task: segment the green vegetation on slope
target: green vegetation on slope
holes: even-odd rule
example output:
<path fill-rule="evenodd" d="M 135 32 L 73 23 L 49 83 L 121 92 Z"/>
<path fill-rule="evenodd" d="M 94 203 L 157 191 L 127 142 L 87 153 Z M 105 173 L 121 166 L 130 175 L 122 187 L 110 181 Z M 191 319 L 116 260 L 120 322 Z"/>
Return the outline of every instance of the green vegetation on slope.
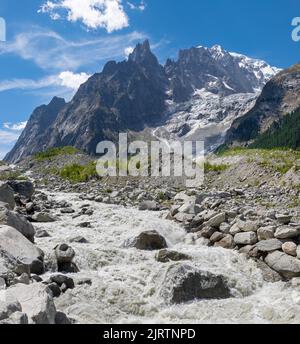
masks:
<path fill-rule="evenodd" d="M 79 152 L 79 150 L 73 147 L 69 146 L 64 146 L 66 147 L 51 148 L 43 152 L 38 152 L 40 153 L 35 154 L 35 159 L 40 161 L 47 160 L 51 159 L 58 156 L 67 155 L 73 155 Z"/>
<path fill-rule="evenodd" d="M 229 157 L 239 156 L 246 157 L 249 163 L 256 163 L 260 166 L 266 169 L 283 174 L 287 173 L 290 169 L 295 168 L 295 170 L 300 170 L 300 150 L 294 150 L 286 148 L 261 149 L 247 148 L 243 148 L 239 147 L 230 149 L 225 147 L 217 153 L 217 156 L 227 158 L 225 157 L 231 158 Z"/>
<path fill-rule="evenodd" d="M 258 148 L 269 149 L 282 147 L 287 148 L 296 149 L 300 148 L 300 109 L 298 109 L 292 113 L 285 116 L 278 122 L 274 123 L 269 130 L 259 136 L 255 141 L 249 148 Z"/>
<path fill-rule="evenodd" d="M 68 180 L 73 183 L 87 182 L 89 180 L 98 177 L 98 175 L 96 169 L 96 163 L 94 162 L 90 162 L 90 163 L 84 166 L 83 165 L 75 164 L 67 165 L 62 168 L 58 171 L 58 175 L 64 179 Z"/>
<path fill-rule="evenodd" d="M 205 173 L 212 172 L 220 172 L 224 171 L 229 168 L 229 165 L 225 164 L 213 164 L 209 162 L 205 162 L 204 165 L 204 169 Z"/>

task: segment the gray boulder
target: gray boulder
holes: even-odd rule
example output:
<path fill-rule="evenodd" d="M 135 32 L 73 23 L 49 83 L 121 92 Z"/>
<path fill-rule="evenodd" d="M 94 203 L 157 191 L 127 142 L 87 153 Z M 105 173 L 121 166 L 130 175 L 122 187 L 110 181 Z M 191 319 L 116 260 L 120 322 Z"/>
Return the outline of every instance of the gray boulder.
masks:
<path fill-rule="evenodd" d="M 35 283 L 30 285 L 19 284 L 10 288 L 6 290 L 6 296 L 8 299 L 13 298 L 18 300 L 22 307 L 22 312 L 27 314 L 30 324 L 55 324 L 56 310 L 51 292 L 47 286 L 40 283 Z"/>
<path fill-rule="evenodd" d="M 272 239 L 274 238 L 275 230 L 276 228 L 272 226 L 265 226 L 267 227 L 263 227 L 259 228 L 257 232 L 258 238 L 259 241 L 263 240 L 267 240 Z"/>
<path fill-rule="evenodd" d="M 297 255 L 297 245 L 293 242 L 285 242 L 282 246 L 282 248 L 283 252 L 291 256 L 296 257 Z"/>
<path fill-rule="evenodd" d="M 191 257 L 185 254 L 179 252 L 166 250 L 167 249 L 163 249 L 158 252 L 156 256 L 156 259 L 158 262 L 167 263 L 171 261 L 175 261 L 190 260 L 191 258 Z"/>
<path fill-rule="evenodd" d="M 191 266 L 187 265 L 172 265 L 167 272 L 160 294 L 166 301 L 174 304 L 178 304 L 195 300 L 206 299 L 223 299 L 228 298 L 232 295 L 224 277 L 207 272 L 198 270 Z"/>
<path fill-rule="evenodd" d="M 214 244 L 215 247 L 220 247 L 226 249 L 233 249 L 234 247 L 234 239 L 232 235 L 228 234 L 224 236 L 224 238 Z"/>
<path fill-rule="evenodd" d="M 2 225 L 6 225 L 14 228 L 30 241 L 34 243 L 34 240 L 35 230 L 32 224 L 22 215 L 11 211 L 6 208 L 2 205 L 0 205 L 0 224 Z"/>
<path fill-rule="evenodd" d="M 274 252 L 269 254 L 265 259 L 265 261 L 269 266 L 271 268 L 277 272 L 282 276 L 287 279 L 290 279 L 296 277 L 300 277 L 300 261 L 296 258 L 294 258 L 282 252 L 276 251 Z"/>
<path fill-rule="evenodd" d="M 29 265 L 32 273 L 39 274 L 43 273 L 43 257 L 41 251 L 28 240 L 20 233 L 14 228 L 4 225 L 0 225 L 0 250 L 10 256 L 14 258 L 17 263 L 18 261 L 20 265 L 23 266 Z M 20 274 L 24 272 L 21 270 Z"/>
<path fill-rule="evenodd" d="M 256 244 L 257 249 L 261 252 L 272 252 L 277 250 L 281 250 L 282 244 L 282 243 L 280 240 L 276 239 L 271 239 L 267 240 L 261 241 Z"/>
<path fill-rule="evenodd" d="M 35 191 L 35 189 L 33 183 L 29 181 L 19 181 L 13 180 L 15 181 L 9 181 L 8 183 L 10 187 L 14 190 L 14 192 L 27 199 L 31 199 Z"/>
<path fill-rule="evenodd" d="M 300 227 L 282 226 L 278 228 L 275 233 L 275 238 L 280 239 L 289 239 L 294 238 L 300 235 Z"/>
<path fill-rule="evenodd" d="M 49 223 L 54 222 L 56 221 L 55 217 L 51 216 L 50 214 L 41 212 L 41 213 L 34 214 L 32 217 L 32 219 L 34 222 L 43 223 Z"/>
<path fill-rule="evenodd" d="M 292 215 L 288 215 L 276 214 L 276 216 L 275 216 L 278 222 L 284 225 L 286 225 L 290 223 L 292 219 L 293 216 Z"/>
<path fill-rule="evenodd" d="M 167 248 L 167 244 L 165 238 L 162 236 L 156 231 L 145 231 L 147 232 L 143 232 L 136 237 L 127 241 L 124 246 L 130 247 L 134 247 L 140 250 L 158 250 L 162 249 Z"/>
<path fill-rule="evenodd" d="M 261 260 L 256 260 L 257 266 L 261 271 L 263 276 L 264 281 L 271 283 L 273 283 L 278 282 L 282 280 L 282 278 L 279 273 L 278 273 L 269 267 L 266 263 Z"/>
<path fill-rule="evenodd" d="M 234 242 L 238 245 L 253 245 L 257 243 L 257 236 L 255 232 L 245 232 L 243 233 L 239 233 L 234 236 Z"/>
<path fill-rule="evenodd" d="M 143 201 L 139 206 L 139 210 L 144 211 L 148 210 L 149 211 L 158 211 L 159 209 L 159 204 L 154 201 Z"/>
<path fill-rule="evenodd" d="M 221 224 L 225 222 L 226 220 L 226 215 L 225 213 L 221 213 L 214 216 L 206 222 L 205 226 L 206 225 L 208 227 L 219 228 Z"/>
<path fill-rule="evenodd" d="M 0 202 L 3 202 L 8 204 L 10 209 L 13 210 L 15 206 L 14 192 L 12 188 L 9 186 L 7 182 L 1 182 L 0 180 Z"/>

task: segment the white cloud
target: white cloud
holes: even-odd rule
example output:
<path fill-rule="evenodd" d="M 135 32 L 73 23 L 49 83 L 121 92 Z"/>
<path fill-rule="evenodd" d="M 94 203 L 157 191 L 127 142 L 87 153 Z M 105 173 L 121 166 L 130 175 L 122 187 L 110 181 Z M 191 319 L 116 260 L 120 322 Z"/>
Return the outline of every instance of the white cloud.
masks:
<path fill-rule="evenodd" d="M 146 9 L 146 5 L 144 1 L 142 1 L 138 4 L 134 4 L 131 2 L 127 1 L 127 4 L 131 10 L 137 10 L 144 11 Z"/>
<path fill-rule="evenodd" d="M 81 21 L 88 29 L 93 29 L 104 28 L 110 33 L 117 30 L 120 30 L 129 26 L 129 20 L 122 4 L 122 0 L 57 0 L 55 1 L 48 1 L 41 6 L 39 12 L 44 13 L 49 13 L 51 18 L 54 20 L 62 19 L 65 12 L 67 13 L 66 19 L 71 22 Z"/>
<path fill-rule="evenodd" d="M 126 47 L 124 50 L 124 54 L 126 58 L 127 56 L 127 59 L 129 55 L 134 51 L 134 47 L 129 46 L 131 47 Z"/>
<path fill-rule="evenodd" d="M 15 142 L 18 138 L 20 134 L 20 133 L 11 132 L 3 130 L 0 129 L 0 143 L 1 145 L 6 144 L 10 144 Z"/>
<path fill-rule="evenodd" d="M 105 61 L 109 59 L 116 59 L 123 56 L 124 49 L 131 44 L 135 45 L 138 42 L 146 38 L 146 35 L 138 32 L 134 32 L 122 35 L 105 36 L 90 40 L 71 41 L 65 39 L 54 31 L 49 31 L 38 27 L 34 27 L 27 31 L 17 35 L 14 39 L 9 41 L 4 44 L 0 43 L 0 55 L 7 54 L 13 54 L 18 56 L 25 60 L 32 61 L 41 68 L 48 71 L 53 70 L 59 72 L 66 70 L 76 70 L 83 66 L 91 66 L 95 67 L 96 65 L 100 67 L 101 61 Z"/>
<path fill-rule="evenodd" d="M 35 90 L 47 88 L 52 87 L 61 87 L 70 89 L 76 91 L 82 83 L 83 83 L 91 76 L 85 73 L 81 73 L 77 74 L 69 71 L 64 71 L 57 75 L 52 75 L 38 80 L 26 79 L 16 79 L 6 80 L 0 81 L 0 92 L 18 89 L 25 90 Z"/>
<path fill-rule="evenodd" d="M 76 74 L 72 72 L 68 71 L 66 71 L 59 74 L 59 79 L 61 80 L 61 84 L 62 86 L 76 90 L 80 87 L 80 85 L 86 82 L 90 76 L 91 75 L 89 75 L 85 73 Z"/>
<path fill-rule="evenodd" d="M 3 127 L 6 129 L 8 129 L 14 131 L 20 131 L 24 130 L 27 124 L 27 121 L 22 122 L 14 123 L 9 122 L 3 123 Z"/>

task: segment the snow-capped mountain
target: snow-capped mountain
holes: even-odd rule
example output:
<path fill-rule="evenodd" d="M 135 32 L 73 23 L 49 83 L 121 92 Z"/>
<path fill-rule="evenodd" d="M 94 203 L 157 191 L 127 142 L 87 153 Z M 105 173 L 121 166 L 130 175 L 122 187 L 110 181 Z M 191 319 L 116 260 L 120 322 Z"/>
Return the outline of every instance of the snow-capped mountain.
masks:
<path fill-rule="evenodd" d="M 250 58 L 244 55 L 231 52 L 230 55 L 234 57 L 238 62 L 240 67 L 246 70 L 250 73 L 254 73 L 255 79 L 254 77 L 252 81 L 254 85 L 257 81 L 257 86 L 252 89 L 256 92 L 260 92 L 267 82 L 282 70 L 271 66 L 262 60 Z"/>
<path fill-rule="evenodd" d="M 168 59 L 164 66 L 160 65 L 157 58 L 151 51 L 149 41 L 137 45 L 127 60 L 119 63 L 111 61 L 106 64 L 102 72 L 94 75 L 81 86 L 71 102 L 57 108 L 57 112 L 53 113 L 52 104 L 39 108 L 39 117 L 35 110 L 19 140 L 11 152 L 6 157 L 6 161 L 15 162 L 39 151 L 58 146 L 74 146 L 91 154 L 95 154 L 97 143 L 102 140 L 117 141 L 119 132 L 130 132 L 133 139 L 137 135 L 140 139 L 143 132 L 151 133 L 156 138 L 172 138 L 205 140 L 207 150 L 209 151 L 222 141 L 233 120 L 241 116 L 252 107 L 261 89 L 279 70 L 270 66 L 266 62 L 252 59 L 242 55 L 228 52 L 216 44 L 213 48 L 197 47 L 180 51 L 177 61 Z M 41 125 L 39 121 L 48 125 Z M 38 133 L 34 128 L 39 128 Z"/>

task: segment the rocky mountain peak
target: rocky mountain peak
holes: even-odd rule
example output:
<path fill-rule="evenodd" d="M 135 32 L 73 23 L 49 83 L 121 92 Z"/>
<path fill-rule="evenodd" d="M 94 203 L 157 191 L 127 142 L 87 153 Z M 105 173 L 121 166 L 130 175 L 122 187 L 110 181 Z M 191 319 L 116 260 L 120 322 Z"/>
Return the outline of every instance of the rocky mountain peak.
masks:
<path fill-rule="evenodd" d="M 146 40 L 142 43 L 138 43 L 133 52 L 129 55 L 128 60 L 129 61 L 133 62 L 140 65 L 154 65 L 152 64 L 158 65 L 159 63 L 155 55 L 152 53 L 149 40 Z"/>
<path fill-rule="evenodd" d="M 47 148 L 61 146 L 74 146 L 91 154 L 95 154 L 96 144 L 102 140 L 116 140 L 119 131 L 140 133 L 150 128 L 164 125 L 172 117 L 171 123 L 167 128 L 173 127 L 172 132 L 188 135 L 190 130 L 198 125 L 206 123 L 225 121 L 225 125 L 220 127 L 227 129 L 232 120 L 238 116 L 242 115 L 257 95 L 253 93 L 261 89 L 270 78 L 276 74 L 276 70 L 263 61 L 253 60 L 242 55 L 230 53 L 217 44 L 211 48 L 197 47 L 181 50 L 177 60 L 167 60 L 165 66 L 160 65 L 156 56 L 152 53 L 149 40 L 138 44 L 128 58 L 122 62 L 109 61 L 100 73 L 96 73 L 81 86 L 71 102 L 67 103 L 62 99 L 55 96 L 49 104 L 36 109 L 30 119 L 27 126 L 13 150 L 6 157 L 7 161 L 15 162 L 27 156 Z M 182 117 L 181 107 L 186 110 L 186 118 Z"/>

